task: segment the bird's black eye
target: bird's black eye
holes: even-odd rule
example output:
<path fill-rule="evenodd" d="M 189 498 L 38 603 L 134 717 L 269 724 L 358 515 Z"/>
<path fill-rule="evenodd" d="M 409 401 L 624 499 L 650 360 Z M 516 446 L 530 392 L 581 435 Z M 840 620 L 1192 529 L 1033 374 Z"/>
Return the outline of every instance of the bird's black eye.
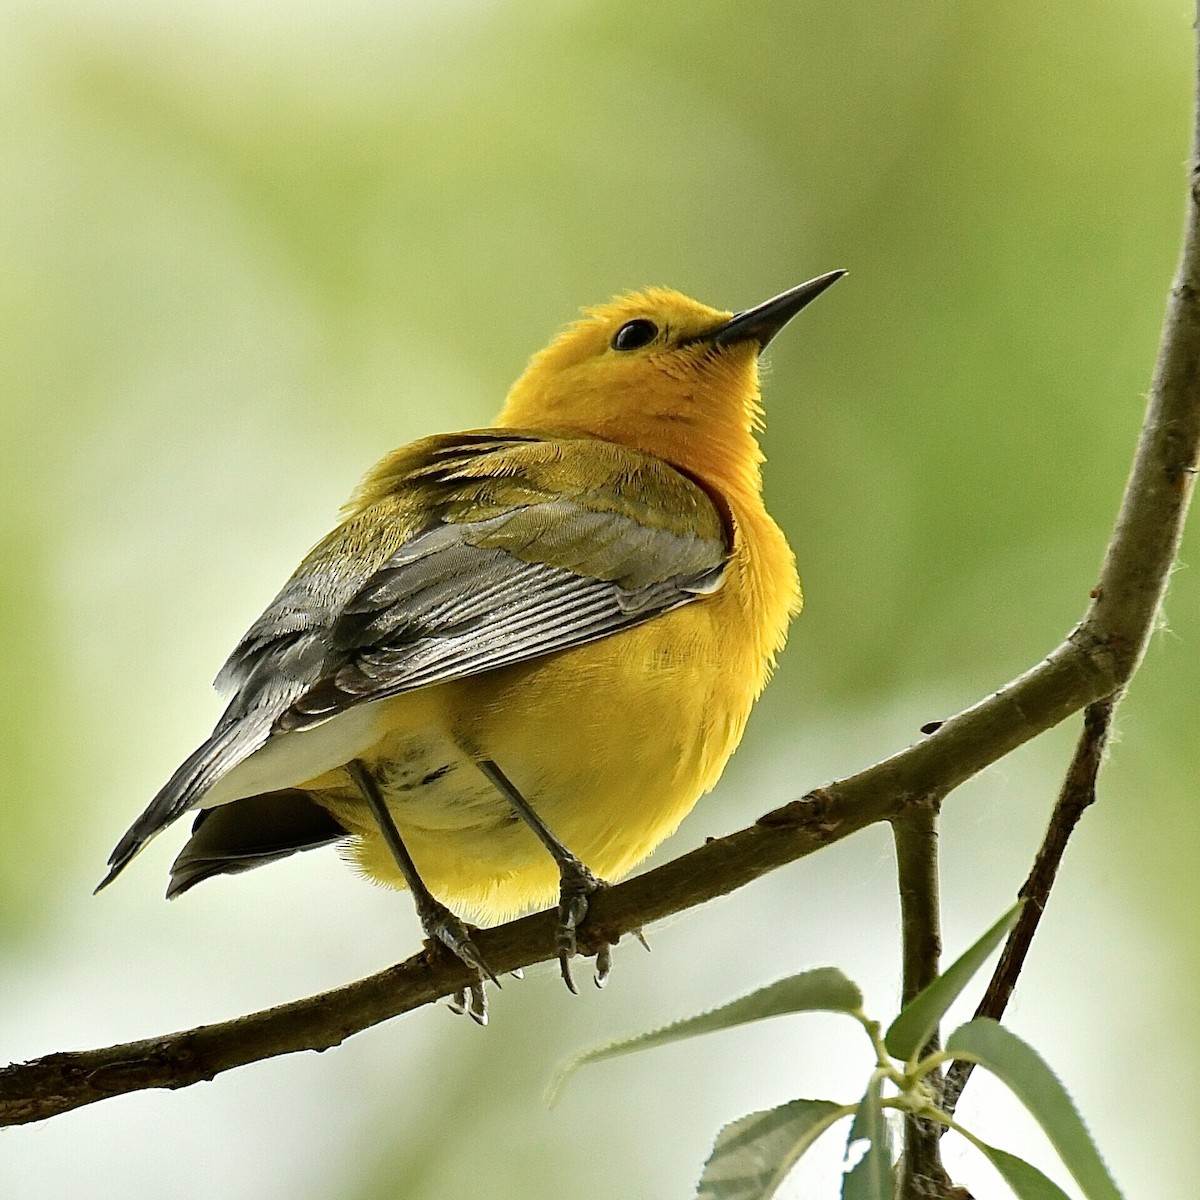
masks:
<path fill-rule="evenodd" d="M 620 351 L 627 351 L 637 349 L 647 345 L 658 336 L 658 327 L 651 321 L 643 318 L 639 318 L 626 323 L 619 328 L 613 339 L 612 344 L 613 349 Z"/>

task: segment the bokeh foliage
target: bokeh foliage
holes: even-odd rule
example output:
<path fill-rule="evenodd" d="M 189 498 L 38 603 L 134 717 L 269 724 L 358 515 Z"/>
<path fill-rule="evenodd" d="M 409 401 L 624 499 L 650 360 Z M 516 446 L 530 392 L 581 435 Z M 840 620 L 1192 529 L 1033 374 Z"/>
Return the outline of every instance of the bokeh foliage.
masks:
<path fill-rule="evenodd" d="M 833 266 L 853 273 L 777 345 L 768 381 L 769 498 L 799 554 L 809 604 L 727 787 L 688 823 L 693 838 L 749 820 L 769 802 L 751 786 L 775 770 L 783 796 L 855 767 L 903 742 L 923 720 L 984 693 L 1049 649 L 1083 609 L 1132 450 L 1178 236 L 1189 101 L 1190 14 L 1171 4 L 918 3 L 513 3 L 165 5 L 9 2 L 0 13 L 0 443 L 3 447 L 0 729 L 0 945 L 7 971 L 36 980 L 48 956 L 114 919 L 86 897 L 113 838 L 216 713 L 204 682 L 374 456 L 423 432 L 486 423 L 527 356 L 579 306 L 632 286 L 661 282 L 735 309 Z M 1171 632 L 1157 639 L 1121 720 L 1124 734 L 1072 868 L 1085 882 L 1063 896 L 1065 937 L 1089 928 L 1087 906 L 1097 895 L 1171 948 L 1161 980 L 1175 1015 L 1196 1016 L 1196 668 L 1200 591 L 1182 570 L 1167 604 Z M 343 1175 L 347 1195 L 445 1195 L 502 1155 L 514 1195 L 593 1195 L 556 1148 L 514 1144 L 475 1074 L 479 1052 L 523 1076 L 529 1057 L 506 1039 L 526 1010 L 568 1043 L 578 1031 L 559 996 L 516 1000 L 484 1053 L 439 1033 L 462 1068 L 396 1146 L 380 1135 Z M 965 818 L 959 855 L 1000 860 L 1010 808 L 1035 830 L 1055 780 L 1037 773 L 1040 796 L 998 799 L 982 833 Z M 462 1113 L 479 1113 L 480 1160 L 431 1152 Z M 128 880 L 127 915 L 152 903 L 157 875 Z M 892 962 L 889 924 L 863 934 Z M 12 1054 L 58 1048 L 52 1027 Z M 780 974 L 768 957 L 747 967 L 751 980 Z M 1187 1178 L 1183 1157 L 1146 1179 Z M 154 926 L 156 939 L 180 928 L 174 909 Z M 135 1171 L 122 1195 L 154 1191 Z M 671 936 L 703 939 L 701 917 Z M 537 1080 L 515 1090 L 536 1109 Z M 397 1169 L 424 1188 L 395 1190 Z"/>

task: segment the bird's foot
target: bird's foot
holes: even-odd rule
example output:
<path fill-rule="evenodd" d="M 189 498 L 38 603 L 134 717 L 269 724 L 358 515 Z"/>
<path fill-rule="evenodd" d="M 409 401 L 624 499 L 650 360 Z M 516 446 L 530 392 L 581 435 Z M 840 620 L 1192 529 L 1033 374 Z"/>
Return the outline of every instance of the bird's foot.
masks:
<path fill-rule="evenodd" d="M 570 959 L 577 953 L 577 930 L 587 916 L 590 897 L 608 885 L 589 870 L 583 863 L 576 860 L 563 868 L 560 879 L 560 893 L 556 947 L 563 981 L 572 993 L 578 994 L 570 969 Z M 595 983 L 599 987 L 603 987 L 611 970 L 611 946 L 606 942 L 597 950 Z"/>
<path fill-rule="evenodd" d="M 486 1025 L 488 1017 L 485 984 L 489 979 L 499 987 L 499 980 L 483 958 L 472 938 L 472 927 L 435 899 L 428 897 L 418 905 L 418 912 L 424 932 L 436 947 L 443 947 L 474 972 L 478 978 L 473 983 L 455 993 L 449 1005 L 455 1012 L 467 1014 L 480 1025 Z"/>

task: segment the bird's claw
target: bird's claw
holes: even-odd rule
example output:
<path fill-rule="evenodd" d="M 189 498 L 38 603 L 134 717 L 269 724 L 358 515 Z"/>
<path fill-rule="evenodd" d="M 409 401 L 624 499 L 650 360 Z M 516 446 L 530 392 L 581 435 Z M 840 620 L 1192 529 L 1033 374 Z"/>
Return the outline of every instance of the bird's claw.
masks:
<path fill-rule="evenodd" d="M 499 981 L 482 956 L 471 937 L 472 930 L 470 926 L 444 906 L 435 902 L 435 904 L 423 907 L 420 916 L 423 928 L 428 937 L 445 948 L 483 979 L 488 979 L 500 987 Z"/>
<path fill-rule="evenodd" d="M 612 966 L 611 944 L 605 941 L 599 948 L 596 955 L 596 965 L 594 979 L 595 986 L 600 990 L 604 987 L 608 979 Z"/>
<path fill-rule="evenodd" d="M 466 988 L 461 989 L 453 994 L 448 1001 L 448 1007 L 457 1015 L 467 1014 L 479 1025 L 486 1026 L 488 1022 L 488 1006 L 484 982 L 480 980 Z"/>
<path fill-rule="evenodd" d="M 453 995 L 448 1006 L 456 1013 L 469 1015 L 477 1024 L 486 1025 L 488 1020 L 488 1010 L 485 981 L 490 980 L 500 988 L 499 980 L 482 956 L 471 936 L 471 927 L 442 904 L 433 899 L 419 907 L 419 915 L 425 934 L 434 944 L 445 948 L 477 975 L 476 980 Z"/>
<path fill-rule="evenodd" d="M 556 946 L 561 976 L 568 989 L 574 994 L 579 994 L 570 970 L 570 959 L 577 953 L 577 930 L 586 918 L 589 908 L 589 898 L 607 884 L 581 863 L 577 863 L 571 868 L 563 870 L 561 877 Z M 611 950 L 606 944 L 597 953 L 596 982 L 602 987 L 611 969 Z"/>

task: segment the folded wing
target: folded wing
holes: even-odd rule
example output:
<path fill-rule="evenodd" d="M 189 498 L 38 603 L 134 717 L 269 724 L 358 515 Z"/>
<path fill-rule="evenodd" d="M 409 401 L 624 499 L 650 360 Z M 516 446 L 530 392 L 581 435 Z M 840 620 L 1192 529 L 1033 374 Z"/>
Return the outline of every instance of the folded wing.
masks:
<path fill-rule="evenodd" d="M 580 438 L 551 439 L 508 429 L 428 439 L 385 459 L 363 483 L 344 522 L 319 544 L 235 649 L 217 681 L 234 694 L 212 737 L 184 763 L 114 850 L 108 882 L 153 834 L 199 802 L 214 782 L 274 738 L 304 738 L 304 731 L 358 705 L 535 658 L 601 638 L 717 590 L 723 577 L 733 532 L 711 499 L 696 483 L 661 461 L 610 443 Z"/>

